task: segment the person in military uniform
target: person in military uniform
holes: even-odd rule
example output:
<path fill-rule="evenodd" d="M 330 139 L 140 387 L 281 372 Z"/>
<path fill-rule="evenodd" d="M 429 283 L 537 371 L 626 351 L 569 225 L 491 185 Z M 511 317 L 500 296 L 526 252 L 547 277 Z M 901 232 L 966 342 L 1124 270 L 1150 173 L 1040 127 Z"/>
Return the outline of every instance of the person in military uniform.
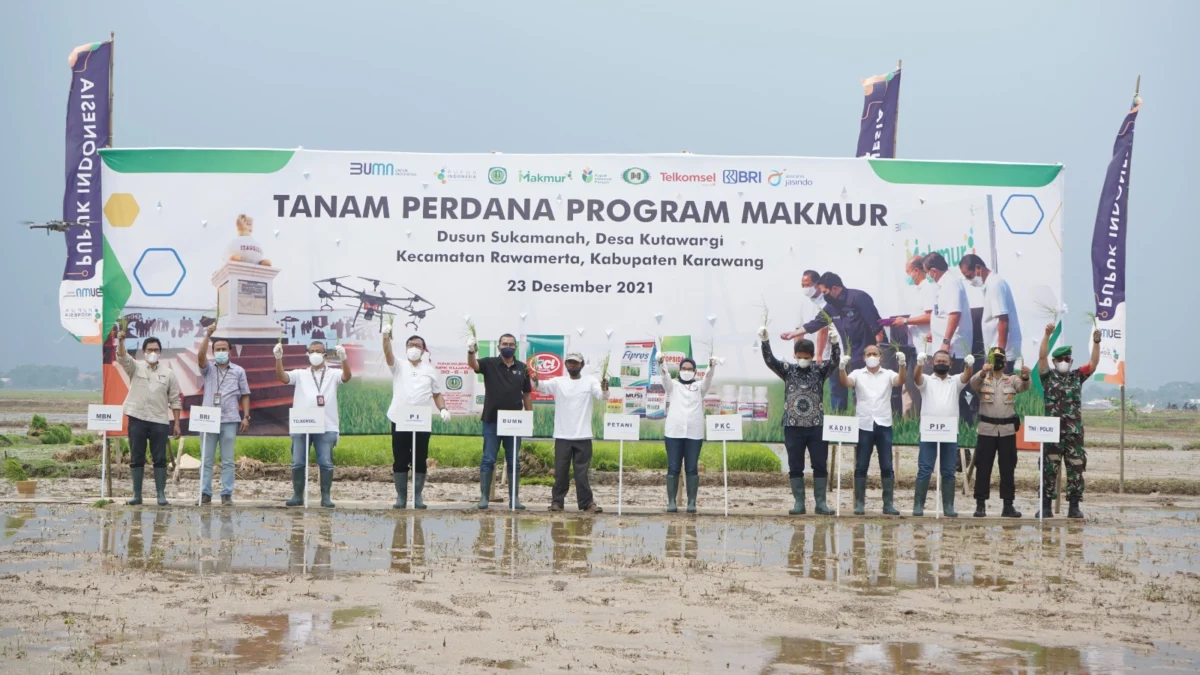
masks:
<path fill-rule="evenodd" d="M 1066 463 L 1066 490 L 1069 503 L 1068 518 L 1084 518 L 1079 506 L 1084 490 L 1084 473 L 1087 463 L 1081 414 L 1081 401 L 1082 385 L 1094 372 L 1099 362 L 1101 334 L 1099 330 L 1093 331 L 1091 357 L 1089 363 L 1072 371 L 1072 347 L 1061 346 L 1048 353 L 1052 334 L 1056 327 L 1053 323 L 1046 326 L 1039 354 L 1039 371 L 1044 391 L 1046 415 L 1060 417 L 1060 443 L 1043 445 L 1042 464 L 1044 487 L 1040 516 L 1051 517 L 1053 500 L 1057 498 L 1057 480 L 1060 462 Z"/>
<path fill-rule="evenodd" d="M 1015 490 L 1015 469 L 1017 462 L 1016 433 L 1020 426 L 1020 420 L 1015 411 L 1015 397 L 1030 388 L 1030 370 L 1021 364 L 1018 375 L 1006 375 L 1007 357 L 1003 349 L 993 348 L 980 372 L 971 377 L 970 385 L 980 398 L 977 452 L 975 464 L 977 471 L 974 492 L 977 505 L 974 517 L 986 517 L 986 503 L 990 496 L 990 483 L 995 458 L 999 457 L 1000 495 L 1004 505 L 1001 517 L 1020 518 L 1022 514 L 1014 508 Z"/>

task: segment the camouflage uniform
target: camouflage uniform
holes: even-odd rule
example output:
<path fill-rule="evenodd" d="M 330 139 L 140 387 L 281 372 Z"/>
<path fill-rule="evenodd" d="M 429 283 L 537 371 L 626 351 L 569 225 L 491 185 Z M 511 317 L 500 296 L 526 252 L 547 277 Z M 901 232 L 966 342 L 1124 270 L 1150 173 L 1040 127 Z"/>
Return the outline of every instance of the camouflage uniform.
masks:
<path fill-rule="evenodd" d="M 1060 461 L 1066 460 L 1066 497 L 1082 499 L 1087 458 L 1084 446 L 1084 430 L 1081 417 L 1081 395 L 1082 385 L 1090 376 L 1090 370 L 1085 367 L 1061 374 L 1052 368 L 1049 372 L 1040 374 L 1044 390 L 1046 415 L 1060 417 L 1060 444 L 1044 444 L 1042 463 L 1046 499 L 1058 498 L 1057 481 Z"/>

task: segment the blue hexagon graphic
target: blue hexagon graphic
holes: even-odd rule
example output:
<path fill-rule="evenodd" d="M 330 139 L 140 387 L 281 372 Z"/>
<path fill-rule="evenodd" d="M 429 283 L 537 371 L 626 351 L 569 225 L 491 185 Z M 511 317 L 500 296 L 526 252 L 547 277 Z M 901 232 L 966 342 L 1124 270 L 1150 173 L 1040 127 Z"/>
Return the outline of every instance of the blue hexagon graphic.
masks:
<path fill-rule="evenodd" d="M 1035 233 L 1044 219 L 1044 212 L 1037 199 L 1034 195 L 1026 194 L 1014 194 L 1009 196 L 1000 211 L 1001 218 L 1007 228 L 1011 233 L 1021 235 L 1031 235 Z"/>
<path fill-rule="evenodd" d="M 133 277 L 144 295 L 150 297 L 167 297 L 175 294 L 186 275 L 186 270 L 177 252 L 171 248 L 149 248 L 144 251 L 133 269 Z"/>

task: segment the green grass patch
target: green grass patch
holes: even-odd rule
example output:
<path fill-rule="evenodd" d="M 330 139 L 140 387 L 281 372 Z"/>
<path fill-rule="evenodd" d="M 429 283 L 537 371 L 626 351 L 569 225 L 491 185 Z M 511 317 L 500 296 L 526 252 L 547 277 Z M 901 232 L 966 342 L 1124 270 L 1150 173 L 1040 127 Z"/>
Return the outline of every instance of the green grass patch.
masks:
<path fill-rule="evenodd" d="M 65 400 L 98 403 L 102 402 L 102 393 L 97 391 L 36 390 L 2 389 L 0 393 L 0 400 L 8 399 L 13 400 L 35 400 L 58 401 Z"/>
<path fill-rule="evenodd" d="M 1133 440 L 1126 440 L 1124 447 L 1127 449 L 1164 449 L 1169 450 L 1175 447 L 1170 443 L 1159 441 Z M 1108 448 L 1115 449 L 1120 447 L 1119 441 L 1115 440 L 1091 440 L 1085 439 L 1085 447 Z"/>
<path fill-rule="evenodd" d="M 1181 448 L 1184 450 L 1200 450 L 1200 441 L 1189 441 Z"/>

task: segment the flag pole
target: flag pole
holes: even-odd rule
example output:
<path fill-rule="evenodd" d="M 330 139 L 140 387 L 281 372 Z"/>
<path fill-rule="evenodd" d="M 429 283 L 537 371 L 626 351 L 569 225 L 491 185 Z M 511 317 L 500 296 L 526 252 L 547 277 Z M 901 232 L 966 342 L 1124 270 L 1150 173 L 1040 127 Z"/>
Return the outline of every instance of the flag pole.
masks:
<path fill-rule="evenodd" d="M 1125 467 L 1125 438 L 1126 408 L 1126 388 L 1123 381 L 1120 387 L 1121 401 L 1120 399 L 1121 411 L 1120 428 L 1119 451 L 1120 468 L 1119 475 L 1119 493 L 1124 495 Z M 1136 106 L 1140 90 L 1140 74 L 1138 74 L 1135 84 L 1135 92 L 1132 104 Z M 1126 217 L 1128 220 L 1128 202 L 1126 205 Z"/>
<path fill-rule="evenodd" d="M 115 56 L 115 31 L 110 31 L 110 57 L 109 80 L 109 127 L 108 131 L 109 141 L 109 147 L 112 147 L 113 131 L 113 123 L 112 116 L 114 69 L 113 64 Z M 105 452 L 103 458 L 104 466 L 102 471 L 105 475 L 107 497 L 111 500 L 113 493 L 111 461 L 111 452 Z M 100 282 L 101 290 L 103 289 L 103 278 Z M 103 240 L 101 236 L 101 250 L 103 250 Z M 107 451 L 107 437 L 105 441 Z"/>
<path fill-rule="evenodd" d="M 896 102 L 896 110 L 895 127 L 893 137 L 892 159 L 896 157 L 896 149 L 898 141 L 899 117 L 899 98 L 897 95 Z M 897 71 L 902 70 L 902 59 L 898 59 Z"/>

